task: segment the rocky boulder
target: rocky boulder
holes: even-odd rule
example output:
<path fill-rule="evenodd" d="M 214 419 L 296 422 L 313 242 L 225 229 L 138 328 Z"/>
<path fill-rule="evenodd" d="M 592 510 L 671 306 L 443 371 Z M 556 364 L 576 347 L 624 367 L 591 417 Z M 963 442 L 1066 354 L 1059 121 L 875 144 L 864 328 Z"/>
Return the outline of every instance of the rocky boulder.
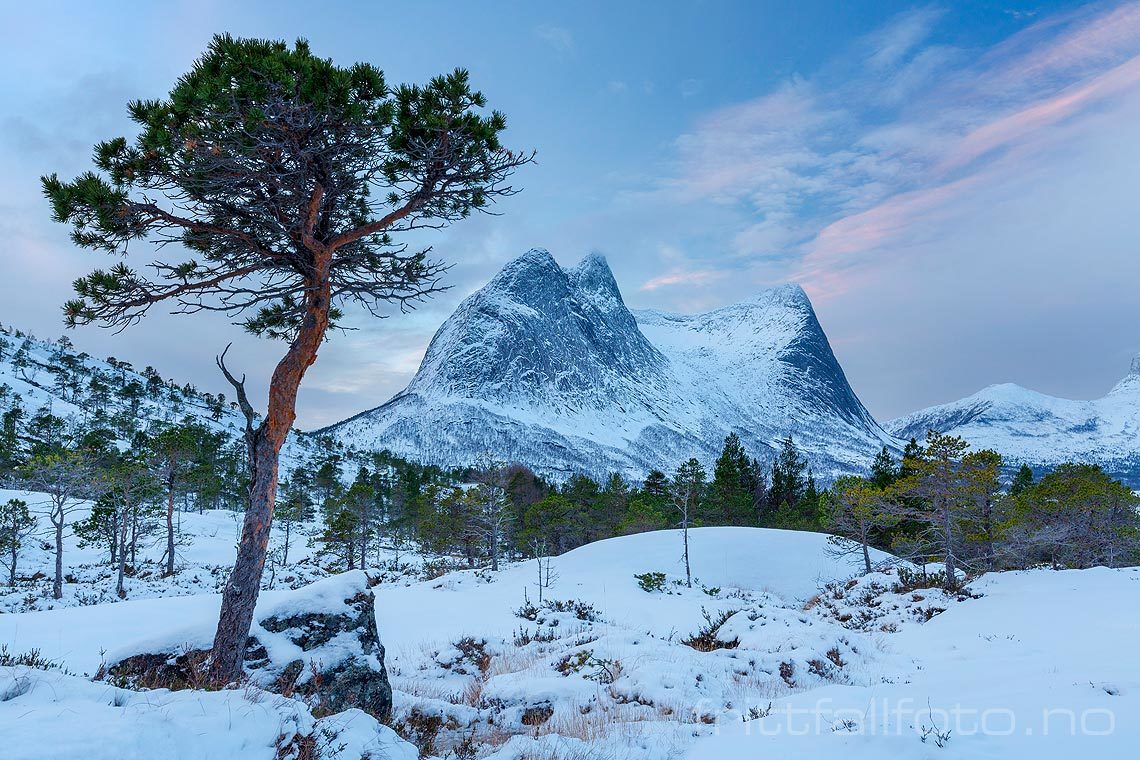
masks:
<path fill-rule="evenodd" d="M 249 682 L 270 691 L 304 699 L 316 715 L 330 715 L 355 707 L 385 722 L 391 714 L 392 692 L 384 664 L 384 652 L 375 621 L 374 595 L 363 571 L 353 571 L 332 577 L 295 591 L 263 593 L 247 645 L 245 668 Z M 141 642 L 123 649 L 110 658 L 97 676 L 127 688 L 199 688 L 205 684 L 206 660 L 213 629 L 211 620 L 209 626 L 172 632 L 161 641 Z"/>

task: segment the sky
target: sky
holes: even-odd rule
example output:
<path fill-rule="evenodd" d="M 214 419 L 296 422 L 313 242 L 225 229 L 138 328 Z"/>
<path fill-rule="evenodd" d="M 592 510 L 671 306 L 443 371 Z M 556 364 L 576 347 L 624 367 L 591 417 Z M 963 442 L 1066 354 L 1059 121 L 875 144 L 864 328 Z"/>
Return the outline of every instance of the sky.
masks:
<path fill-rule="evenodd" d="M 91 147 L 102 138 L 134 134 L 124 106 L 130 99 L 163 97 L 216 33 L 310 41 L 313 51 L 343 65 L 368 60 L 395 82 L 418 82 L 460 66 L 508 120 L 506 145 L 537 151 L 538 161 L 515 175 L 519 194 L 426 240 L 448 264 L 447 291 L 408 315 L 348 320 L 355 330 L 332 336 L 305 381 L 298 406 L 298 426 L 310 430 L 382 403 L 410 380 L 432 335 L 461 299 L 485 283 L 504 263 L 533 247 L 544 247 L 566 266 L 592 251 L 605 254 L 630 307 L 694 312 L 732 303 L 789 280 L 804 286 L 856 393 L 880 421 L 965 396 L 993 383 L 1010 382 L 1069 398 L 1099 398 L 1123 375 L 1140 347 L 1140 2 L 790 2 L 356 3 L 216 2 L 17 3 L 3 0 L 9 33 L 0 55 L 0 236 L 6 242 L 0 280 L 0 321 L 48 338 L 63 334 L 60 306 L 70 296 L 70 281 L 107 260 L 70 244 L 65 226 L 52 223 L 38 181 L 47 172 L 70 177 L 90 168 Z M 251 394 L 257 402 L 284 344 L 247 336 L 218 314 L 175 317 L 157 311 L 119 335 L 90 325 L 68 333 L 80 350 L 131 361 L 212 392 L 229 391 L 212 358 L 232 340 L 231 365 L 249 374 Z"/>

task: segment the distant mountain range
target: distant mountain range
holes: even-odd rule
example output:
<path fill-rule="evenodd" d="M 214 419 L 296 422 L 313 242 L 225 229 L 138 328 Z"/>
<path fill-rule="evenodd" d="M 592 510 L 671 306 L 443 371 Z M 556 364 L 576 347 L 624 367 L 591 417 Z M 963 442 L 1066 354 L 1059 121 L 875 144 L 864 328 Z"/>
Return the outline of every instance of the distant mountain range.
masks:
<path fill-rule="evenodd" d="M 544 250 L 534 249 L 507 264 L 485 287 L 468 297 L 437 331 L 415 376 L 404 390 L 382 405 L 320 431 L 360 449 L 386 449 L 411 460 L 448 466 L 470 465 L 485 453 L 502 460 L 521 462 L 557 480 L 579 472 L 601 477 L 615 470 L 638 480 L 654 467 L 667 471 L 694 455 L 710 469 L 729 431 L 739 434 L 751 456 L 769 460 L 782 439 L 791 434 L 823 482 L 843 473 L 863 471 L 881 445 L 897 450 L 912 436 L 922 441 L 928 428 L 962 436 L 975 448 L 997 449 L 1011 466 L 1026 463 L 1041 471 L 1065 461 L 1094 462 L 1132 486 L 1140 486 L 1140 356 L 1127 374 L 1104 398 L 1087 401 L 1055 398 L 1011 384 L 993 385 L 965 399 L 914 412 L 879 426 L 852 390 L 804 291 L 793 284 L 765 290 L 747 301 L 694 316 L 628 309 L 604 257 L 593 255 L 565 270 Z M 169 380 L 161 383 L 121 362 L 101 361 L 78 351 L 67 341 L 41 341 L 10 330 L 0 334 L 0 412 L 19 404 L 29 416 L 44 408 L 64 418 L 85 419 L 98 407 L 113 421 L 125 414 L 140 422 L 174 422 L 189 416 L 239 438 L 244 421 L 228 402 Z M 289 467 L 298 464 L 313 440 L 306 435 L 291 436 L 284 456 Z M 148 391 L 131 397 L 131 387 Z"/>
<path fill-rule="evenodd" d="M 900 438 L 923 437 L 928 428 L 961 436 L 975 448 L 990 448 L 999 452 L 1010 462 L 1028 464 L 1041 471 L 1066 461 L 1092 462 L 1100 464 L 1107 472 L 1134 486 L 1140 485 L 1140 360 L 1139 356 L 1133 359 L 1129 372 L 1105 397 L 1094 400 L 1069 400 L 1045 395 L 1014 384 L 1002 384 L 990 386 L 965 399 L 928 408 L 888 422 L 885 428 Z"/>
<path fill-rule="evenodd" d="M 781 439 L 792 434 L 821 479 L 864 468 L 880 446 L 897 444 L 867 412 L 849 385 L 803 289 L 791 284 L 763 291 L 748 301 L 698 315 L 678 315 L 655 311 L 629 311 L 604 257 L 592 254 L 575 267 L 563 270 L 546 250 L 534 249 L 507 264 L 485 287 L 468 297 L 436 333 L 415 376 L 405 389 L 383 405 L 324 430 L 351 446 L 388 449 L 399 455 L 447 466 L 471 463 L 484 452 L 502 460 L 522 462 L 557 479 L 579 471 L 601 476 L 615 470 L 640 479 L 651 467 L 669 470 L 693 455 L 711 466 L 729 432 L 737 432 L 753 455 L 767 460 Z"/>

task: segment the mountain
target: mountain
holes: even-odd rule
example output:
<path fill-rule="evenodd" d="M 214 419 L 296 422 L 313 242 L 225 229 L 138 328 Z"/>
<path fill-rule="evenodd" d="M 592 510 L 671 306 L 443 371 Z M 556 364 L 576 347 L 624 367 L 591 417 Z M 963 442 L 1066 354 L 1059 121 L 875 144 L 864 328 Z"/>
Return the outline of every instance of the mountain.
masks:
<path fill-rule="evenodd" d="M 521 462 L 557 479 L 578 472 L 600 475 L 616 470 L 638 478 L 654 467 L 668 471 L 692 455 L 711 465 L 730 430 L 738 433 L 752 455 L 767 459 L 780 440 L 791 433 L 821 478 L 863 467 L 878 448 L 892 441 L 867 412 L 850 387 L 803 290 L 792 284 L 768 290 L 745 302 L 695 316 L 628 310 L 604 257 L 591 254 L 575 267 L 562 269 L 546 250 L 534 249 L 506 265 L 485 287 L 468 297 L 434 335 L 419 370 L 407 387 L 386 403 L 321 431 L 355 447 L 389 449 L 394 453 L 445 466 L 468 465 L 485 452 L 498 459 Z"/>
<path fill-rule="evenodd" d="M 1105 397 L 1094 400 L 1071 400 L 1049 396 L 1009 383 L 990 386 L 965 399 L 925 409 L 887 423 L 885 427 L 900 438 L 922 438 L 929 429 L 964 437 L 974 448 L 990 448 L 1002 453 L 1009 463 L 1030 465 L 1036 469 L 1046 469 L 1066 461 L 1097 463 L 1114 476 L 1133 486 L 1140 485 L 1140 355 L 1133 359 L 1128 373 Z"/>

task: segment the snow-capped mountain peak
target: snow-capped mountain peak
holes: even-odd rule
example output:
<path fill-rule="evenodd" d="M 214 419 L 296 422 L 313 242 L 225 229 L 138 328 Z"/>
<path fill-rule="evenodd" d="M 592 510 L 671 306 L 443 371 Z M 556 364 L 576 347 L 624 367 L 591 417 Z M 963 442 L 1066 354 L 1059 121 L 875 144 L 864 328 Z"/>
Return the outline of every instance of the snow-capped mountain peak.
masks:
<path fill-rule="evenodd" d="M 856 398 L 835 358 L 805 292 L 796 284 L 767 289 L 747 301 L 693 316 L 629 310 L 604 256 L 592 253 L 573 267 L 561 268 L 547 250 L 535 248 L 508 263 L 485 287 L 469 296 L 437 332 L 413 381 L 389 402 L 328 429 L 347 443 L 386 449 L 446 465 L 468 464 L 485 449 L 556 477 L 580 471 L 597 475 L 617 470 L 638 478 L 653 467 L 667 469 L 694 455 L 711 464 L 729 431 L 736 431 L 755 455 L 763 458 L 785 436 L 793 434 L 815 462 L 820 475 L 863 467 L 879 446 L 891 441 Z"/>
<path fill-rule="evenodd" d="M 1028 464 L 1036 468 L 1046 469 L 1067 461 L 1098 463 L 1107 471 L 1133 485 L 1140 483 L 1140 359 L 1140 354 L 1132 359 L 1128 373 L 1101 399 L 1073 400 L 1050 396 L 1012 383 L 992 385 L 961 400 L 931 407 L 889 422 L 884 426 L 898 437 L 922 439 L 928 429 L 961 436 L 975 449 L 988 448 L 1001 452 L 1008 464 Z"/>

